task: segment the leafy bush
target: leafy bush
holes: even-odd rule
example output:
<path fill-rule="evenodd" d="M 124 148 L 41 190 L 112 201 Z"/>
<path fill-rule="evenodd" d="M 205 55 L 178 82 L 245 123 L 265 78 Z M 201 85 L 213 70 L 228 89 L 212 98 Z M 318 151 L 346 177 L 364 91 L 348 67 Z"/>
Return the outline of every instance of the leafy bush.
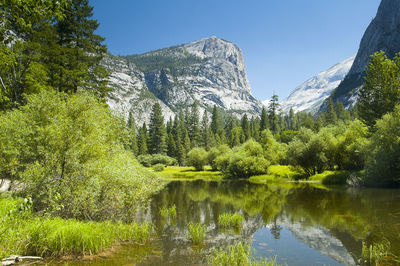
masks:
<path fill-rule="evenodd" d="M 142 165 L 146 167 L 150 167 L 155 165 L 157 164 L 161 164 L 165 166 L 170 166 L 177 165 L 177 160 L 174 158 L 170 157 L 166 155 L 160 154 L 151 154 L 153 155 L 148 154 L 146 155 L 139 155 L 137 158 L 137 159 Z"/>
<path fill-rule="evenodd" d="M 207 153 L 205 149 L 201 148 L 192 148 L 187 155 L 187 161 L 188 165 L 195 167 L 196 170 L 198 171 L 202 171 L 204 167 L 204 166 L 207 162 Z"/>
<path fill-rule="evenodd" d="M 126 133 L 124 121 L 113 116 L 107 106 L 91 96 L 83 94 L 68 95 L 52 91 L 44 91 L 39 94 L 28 96 L 28 103 L 20 109 L 1 114 L 0 119 L 0 176 L 14 181 L 19 179 L 24 185 L 20 194 L 25 195 L 32 195 L 35 211 L 51 211 L 55 214 L 64 217 L 95 220 L 110 219 L 128 219 L 132 217 L 136 206 L 146 200 L 161 187 L 161 182 L 154 176 L 137 163 L 133 155 L 123 149 L 123 141 Z"/>
<path fill-rule="evenodd" d="M 218 169 L 230 177 L 239 178 L 249 178 L 250 176 L 264 174 L 266 173 L 270 163 L 264 156 L 264 152 L 262 146 L 254 140 L 250 140 L 238 147 L 237 147 L 230 152 L 217 157 L 216 162 Z"/>
<path fill-rule="evenodd" d="M 286 156 L 287 146 L 286 144 L 277 142 L 273 135 L 272 134 L 269 130 L 265 130 L 261 132 L 260 142 L 264 151 L 264 157 L 272 164 L 279 164 Z"/>
<path fill-rule="evenodd" d="M 325 170 L 359 170 L 363 168 L 365 160 L 365 148 L 367 144 L 367 127 L 356 119 L 355 121 L 343 122 L 336 125 L 324 127 L 317 133 L 310 130 L 302 128 L 299 133 L 289 145 L 287 156 L 288 162 L 295 166 L 300 166 L 308 176 L 323 172 Z"/>
<path fill-rule="evenodd" d="M 225 145 L 221 145 L 216 148 L 215 147 L 211 149 L 210 150 L 208 153 L 208 157 L 207 159 L 213 171 L 217 171 L 218 170 L 217 157 L 227 153 L 231 151 L 231 150 L 228 145 L 224 144 Z"/>
<path fill-rule="evenodd" d="M 162 164 L 157 164 L 153 166 L 153 170 L 156 172 L 162 172 L 165 168 L 166 167 Z"/>
<path fill-rule="evenodd" d="M 376 131 L 371 138 L 371 142 L 367 150 L 370 152 L 366 169 L 366 183 L 369 185 L 391 185 L 400 183 L 400 106 L 397 106 L 394 112 L 389 114 L 384 115 L 382 119 L 376 122 Z"/>

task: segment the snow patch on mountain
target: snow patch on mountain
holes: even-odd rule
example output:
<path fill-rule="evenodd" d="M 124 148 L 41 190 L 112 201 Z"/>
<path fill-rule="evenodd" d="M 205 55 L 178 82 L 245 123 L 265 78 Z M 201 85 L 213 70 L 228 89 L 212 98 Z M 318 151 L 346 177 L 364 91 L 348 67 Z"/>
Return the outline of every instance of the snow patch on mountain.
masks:
<path fill-rule="evenodd" d="M 316 113 L 325 99 L 327 99 L 335 88 L 337 88 L 349 71 L 355 59 L 355 55 L 339 63 L 327 70 L 322 72 L 308 80 L 299 86 L 295 88 L 288 98 L 281 102 L 281 108 L 284 113 L 288 113 L 292 107 L 295 112 L 306 111 L 304 112 Z M 263 101 L 264 105 L 267 101 Z"/>

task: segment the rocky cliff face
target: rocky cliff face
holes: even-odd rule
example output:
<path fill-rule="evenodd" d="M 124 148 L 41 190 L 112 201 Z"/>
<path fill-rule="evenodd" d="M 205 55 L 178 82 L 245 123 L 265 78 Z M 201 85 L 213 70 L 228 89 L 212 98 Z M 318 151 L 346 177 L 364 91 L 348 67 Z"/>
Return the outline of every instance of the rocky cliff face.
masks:
<path fill-rule="evenodd" d="M 172 47 L 138 55 L 120 57 L 110 56 L 104 60 L 104 64 L 111 74 L 109 84 L 114 90 L 109 95 L 109 104 L 111 108 L 126 115 L 131 111 L 134 113 L 137 122 L 148 121 L 151 108 L 155 102 L 160 102 L 165 116 L 171 116 L 180 109 L 190 105 L 197 101 L 201 109 L 210 110 L 215 105 L 233 114 L 239 116 L 245 113 L 252 115 L 258 114 L 262 104 L 252 96 L 249 82 L 247 76 L 242 52 L 235 44 L 215 37 L 211 37 L 183 45 Z"/>
<path fill-rule="evenodd" d="M 292 107 L 295 112 L 303 111 L 312 113 L 316 113 L 325 99 L 329 97 L 332 92 L 341 82 L 349 71 L 356 56 L 353 56 L 339 63 L 327 70 L 320 73 L 302 84 L 293 90 L 289 97 L 282 101 L 281 106 L 283 112 L 287 114 Z"/>
<path fill-rule="evenodd" d="M 368 63 L 370 56 L 377 51 L 385 51 L 389 58 L 393 58 L 396 53 L 400 51 L 400 0 L 382 0 L 376 16 L 367 29 L 361 41 L 359 49 L 353 65 L 344 80 L 332 94 L 332 98 L 335 102 L 339 100 L 343 102 L 345 106 L 351 105 L 356 99 L 358 89 L 362 86 L 365 69 Z"/>

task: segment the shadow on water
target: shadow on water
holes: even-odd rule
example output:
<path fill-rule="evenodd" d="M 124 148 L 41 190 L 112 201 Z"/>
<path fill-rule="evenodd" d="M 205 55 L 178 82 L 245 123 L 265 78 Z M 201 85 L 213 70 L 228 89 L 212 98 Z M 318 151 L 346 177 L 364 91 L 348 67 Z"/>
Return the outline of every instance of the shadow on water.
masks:
<path fill-rule="evenodd" d="M 199 180 L 191 182 L 173 181 L 162 191 L 154 197 L 148 209 L 138 214 L 139 220 L 150 222 L 154 226 L 157 238 L 146 246 L 123 246 L 111 256 L 101 257 L 88 261 L 67 262 L 71 265 L 86 263 L 93 265 L 118 265 L 134 263 L 141 265 L 184 265 L 206 263 L 205 258 L 213 248 L 224 246 L 240 241 L 244 241 L 252 245 L 256 256 L 276 256 L 278 263 L 285 263 L 289 265 L 354 265 L 361 255 L 362 241 L 389 241 L 392 254 L 400 255 L 400 190 L 368 189 L 350 189 L 342 187 L 321 188 L 307 184 L 282 184 L 260 185 L 242 181 L 207 182 Z M 240 214 L 245 218 L 243 227 L 240 231 L 218 229 L 218 216 L 227 212 Z M 202 223 L 206 228 L 207 239 L 202 247 L 194 247 L 187 239 L 187 227 L 188 223 Z M 177 218 L 163 217 L 160 213 L 161 208 L 176 205 Z"/>

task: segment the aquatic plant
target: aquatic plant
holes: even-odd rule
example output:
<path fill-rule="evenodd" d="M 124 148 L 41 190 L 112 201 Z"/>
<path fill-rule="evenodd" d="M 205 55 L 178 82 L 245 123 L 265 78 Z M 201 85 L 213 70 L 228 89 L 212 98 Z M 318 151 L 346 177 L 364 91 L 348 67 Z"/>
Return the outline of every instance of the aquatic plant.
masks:
<path fill-rule="evenodd" d="M 381 265 L 381 264 L 390 260 L 391 254 L 389 253 L 390 247 L 390 243 L 387 241 L 385 241 L 381 243 L 373 243 L 368 245 L 367 243 L 363 242 L 362 245 L 362 251 L 360 260 L 360 264 L 363 265 Z"/>
<path fill-rule="evenodd" d="M 199 245 L 202 244 L 205 238 L 205 229 L 203 225 L 196 223 L 197 224 L 189 223 L 188 226 L 188 231 L 187 229 L 188 234 L 187 236 L 190 241 L 195 245 Z"/>
<path fill-rule="evenodd" d="M 169 217 L 175 219 L 176 217 L 176 206 L 175 204 L 170 207 L 169 208 L 165 206 L 160 210 L 160 213 L 163 218 L 167 218 Z"/>
<path fill-rule="evenodd" d="M 140 225 L 135 223 L 128 224 L 109 222 L 85 222 L 72 219 L 53 218 L 37 217 L 32 215 L 29 205 L 29 200 L 6 198 L 1 198 L 0 203 L 0 259 L 13 254 L 28 254 L 42 256 L 86 255 L 90 254 L 94 254 L 111 247 L 119 242 L 127 241 L 142 244 L 150 238 L 151 234 L 151 227 L 147 224 Z"/>
<path fill-rule="evenodd" d="M 218 216 L 218 223 L 220 227 L 225 228 L 241 228 L 243 224 L 243 217 L 240 215 L 236 213 L 234 214 L 226 213 Z"/>
<path fill-rule="evenodd" d="M 276 262 L 275 258 L 264 258 L 259 260 L 255 260 L 252 256 L 251 248 L 250 245 L 245 244 L 241 242 L 237 243 L 237 244 L 224 248 L 215 249 L 210 256 L 208 256 L 207 260 L 210 265 L 221 266 L 274 266 L 278 265 Z"/>

